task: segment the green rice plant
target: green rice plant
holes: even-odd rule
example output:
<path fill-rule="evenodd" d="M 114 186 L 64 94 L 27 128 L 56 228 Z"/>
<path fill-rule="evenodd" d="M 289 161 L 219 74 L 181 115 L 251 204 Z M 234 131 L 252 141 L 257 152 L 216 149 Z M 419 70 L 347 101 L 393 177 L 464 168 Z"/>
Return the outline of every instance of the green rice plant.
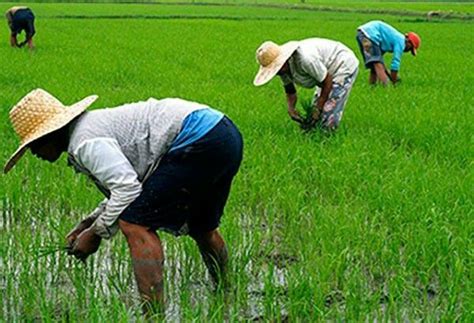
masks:
<path fill-rule="evenodd" d="M 6 161 L 18 144 L 9 123 L 8 110 L 26 93 L 36 87 L 45 88 L 67 104 L 93 93 L 100 96 L 92 108 L 110 107 L 147 98 L 178 97 L 205 103 L 226 113 L 237 124 L 245 140 L 245 155 L 241 170 L 235 180 L 220 228 L 229 248 L 230 290 L 214 292 L 197 248 L 189 237 L 175 238 L 159 232 L 165 251 L 165 273 L 166 319 L 170 321 L 316 321 L 472 321 L 472 234 L 474 226 L 472 190 L 472 118 L 474 69 L 472 59 L 474 31 L 469 20 L 446 20 L 434 23 L 418 17 L 349 12 L 316 11 L 246 6 L 210 6 L 115 4 L 29 4 L 37 14 L 36 51 L 10 49 L 7 38 L 0 42 L 0 62 L 5 68 L 0 79 L 0 131 L 2 138 L 0 161 Z M 66 254 L 64 235 L 104 198 L 87 179 L 67 167 L 65 155 L 53 165 L 26 154 L 12 172 L 0 178 L 0 321 L 144 321 L 126 242 L 120 233 L 110 241 L 103 241 L 99 251 L 82 264 Z M 421 35 L 423 43 L 416 58 L 404 55 L 400 73 L 404 83 L 396 87 L 369 87 L 368 72 L 362 66 L 346 106 L 340 128 L 332 137 L 320 136 L 318 131 L 305 135 L 291 123 L 284 108 L 286 99 L 277 78 L 260 89 L 250 86 L 257 69 L 253 53 L 261 42 L 270 39 L 278 43 L 310 37 L 324 37 L 342 41 L 362 60 L 354 37 L 357 26 L 371 19 L 383 19 L 401 30 L 414 30 Z M 309 93 L 298 89 L 300 114 L 309 115 Z M 412 8 L 434 10 L 457 5 L 424 3 L 406 4 Z M 373 2 L 367 5 L 399 8 L 401 4 Z M 0 8 L 4 12 L 12 3 L 3 3 Z"/>
<path fill-rule="evenodd" d="M 309 98 L 299 98 L 299 108 L 298 110 L 301 116 L 306 124 L 310 123 L 312 119 L 313 109 L 314 109 L 313 100 Z"/>
<path fill-rule="evenodd" d="M 59 245 L 50 245 L 48 246 L 43 246 L 39 247 L 35 246 L 31 248 L 30 252 L 31 252 L 32 255 L 33 253 L 35 258 L 44 257 L 52 255 L 58 252 L 66 252 L 67 248 L 63 246 Z"/>

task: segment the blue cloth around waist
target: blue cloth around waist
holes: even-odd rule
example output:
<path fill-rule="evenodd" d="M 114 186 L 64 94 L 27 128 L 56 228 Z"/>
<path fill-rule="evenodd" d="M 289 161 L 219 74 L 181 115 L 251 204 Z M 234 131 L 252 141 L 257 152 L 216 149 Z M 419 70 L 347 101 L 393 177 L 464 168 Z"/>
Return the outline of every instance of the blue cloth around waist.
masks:
<path fill-rule="evenodd" d="M 221 121 L 225 114 L 210 108 L 204 108 L 206 109 L 197 110 L 193 112 L 186 117 L 183 122 L 182 127 L 180 132 L 171 145 L 170 152 L 187 146 L 195 142 L 204 136 L 210 131 Z"/>

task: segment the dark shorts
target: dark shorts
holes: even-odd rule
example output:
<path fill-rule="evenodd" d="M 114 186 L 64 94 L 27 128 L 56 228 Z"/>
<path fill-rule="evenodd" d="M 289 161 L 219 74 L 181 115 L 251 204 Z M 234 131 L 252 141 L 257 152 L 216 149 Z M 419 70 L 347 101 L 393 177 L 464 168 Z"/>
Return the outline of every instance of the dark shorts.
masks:
<path fill-rule="evenodd" d="M 166 231 L 176 235 L 200 233 L 211 231 L 218 227 L 230 190 L 232 181 L 240 166 L 243 152 L 243 142 L 240 132 L 228 117 L 224 117 L 212 130 L 199 140 L 187 146 L 164 155 L 157 169 L 143 185 L 143 190 L 140 196 L 121 214 L 120 219 L 128 222 Z"/>
<path fill-rule="evenodd" d="M 34 24 L 35 17 L 33 13 L 30 9 L 21 9 L 17 10 L 13 16 L 12 23 L 12 31 L 15 35 L 19 34 L 24 29 L 26 34 L 27 39 L 32 38 L 35 33 L 35 29 Z"/>
<path fill-rule="evenodd" d="M 384 63 L 383 58 L 383 52 L 380 47 L 369 39 L 365 35 L 362 31 L 358 30 L 356 38 L 365 63 L 365 68 L 370 68 L 373 64 L 377 62 Z"/>

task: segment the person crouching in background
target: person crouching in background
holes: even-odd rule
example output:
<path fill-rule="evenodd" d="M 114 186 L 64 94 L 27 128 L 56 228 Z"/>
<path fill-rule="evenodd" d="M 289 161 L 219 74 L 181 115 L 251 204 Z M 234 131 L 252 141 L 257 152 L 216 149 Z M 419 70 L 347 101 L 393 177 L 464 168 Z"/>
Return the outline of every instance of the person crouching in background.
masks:
<path fill-rule="evenodd" d="M 35 34 L 35 29 L 34 25 L 35 17 L 32 11 L 27 7 L 16 6 L 7 10 L 5 14 L 11 33 L 10 36 L 10 43 L 12 47 L 16 47 L 20 48 L 27 44 L 30 49 L 34 49 L 33 38 Z M 24 29 L 26 36 L 24 41 L 19 43 L 17 37 Z"/>

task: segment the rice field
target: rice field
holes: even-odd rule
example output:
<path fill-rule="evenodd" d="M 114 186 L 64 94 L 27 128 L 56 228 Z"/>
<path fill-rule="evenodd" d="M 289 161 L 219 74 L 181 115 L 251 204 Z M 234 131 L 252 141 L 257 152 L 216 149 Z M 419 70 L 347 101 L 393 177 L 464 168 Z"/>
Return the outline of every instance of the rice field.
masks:
<path fill-rule="evenodd" d="M 110 107 L 151 97 L 179 97 L 204 103 L 226 113 L 239 127 L 245 139 L 244 162 L 234 184 L 221 226 L 230 254 L 230 289 L 215 292 L 196 247 L 189 237 L 177 238 L 161 232 L 165 250 L 166 321 L 258 321 L 273 322 L 354 321 L 474 321 L 473 250 L 473 139 L 474 29 L 471 21 L 459 19 L 428 20 L 417 17 L 369 13 L 298 10 L 244 6 L 113 4 L 29 4 L 37 14 L 35 52 L 9 48 L 7 23 L 0 29 L 0 130 L 2 141 L 0 161 L 5 162 L 18 144 L 8 118 L 9 109 L 30 90 L 41 86 L 67 104 L 94 93 L 100 97 L 92 108 Z M 66 233 L 103 198 L 93 185 L 66 165 L 65 156 L 53 165 L 27 154 L 9 174 L 0 176 L 0 321 L 126 322 L 143 321 L 126 242 L 120 233 L 111 241 L 103 241 L 99 251 L 83 264 L 67 256 L 63 248 Z M 305 134 L 287 117 L 285 95 L 278 79 L 259 89 L 251 84 L 258 67 L 253 53 L 263 40 L 282 42 L 316 36 L 340 40 L 360 55 L 355 38 L 357 26 L 372 19 L 383 19 L 402 31 L 414 30 L 421 35 L 422 44 L 417 57 L 403 55 L 400 87 L 372 88 L 367 83 L 368 73 L 362 66 L 338 132 L 330 137 L 317 131 Z M 312 91 L 298 89 L 301 101 L 311 99 Z M 13 3 L 0 3 L 1 13 Z M 472 12 L 472 5 L 464 4 L 464 13 Z M 447 10 L 454 4 L 435 4 Z"/>

